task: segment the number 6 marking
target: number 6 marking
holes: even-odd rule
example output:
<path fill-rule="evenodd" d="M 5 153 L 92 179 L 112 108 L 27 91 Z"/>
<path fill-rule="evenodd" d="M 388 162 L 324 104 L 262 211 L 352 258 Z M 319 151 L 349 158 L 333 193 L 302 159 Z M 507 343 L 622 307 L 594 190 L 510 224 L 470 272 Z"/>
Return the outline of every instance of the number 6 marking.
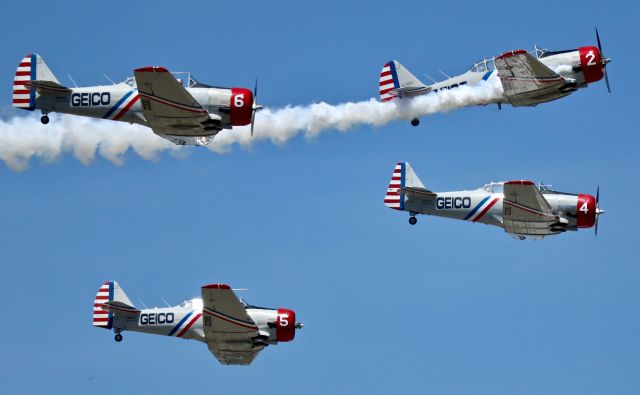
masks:
<path fill-rule="evenodd" d="M 244 105 L 244 94 L 239 94 L 235 96 L 234 101 L 234 106 L 238 108 L 239 107 L 243 107 Z"/>

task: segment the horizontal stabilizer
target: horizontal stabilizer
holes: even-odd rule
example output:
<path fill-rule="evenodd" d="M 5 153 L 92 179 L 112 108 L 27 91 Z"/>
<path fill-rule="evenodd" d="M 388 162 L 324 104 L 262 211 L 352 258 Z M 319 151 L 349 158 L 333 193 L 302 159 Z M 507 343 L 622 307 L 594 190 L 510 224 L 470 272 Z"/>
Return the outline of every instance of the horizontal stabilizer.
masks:
<path fill-rule="evenodd" d="M 128 315 L 135 315 L 140 314 L 141 310 L 137 309 L 134 307 L 122 302 L 116 301 L 110 301 L 102 304 L 102 308 L 105 310 L 109 310 L 114 313 Z"/>
<path fill-rule="evenodd" d="M 430 92 L 433 88 L 426 86 L 420 87 L 409 87 L 393 89 L 389 93 L 397 96 L 404 97 L 409 97 L 418 96 Z"/>
<path fill-rule="evenodd" d="M 433 197 L 437 196 L 437 194 L 425 188 L 417 187 L 404 187 L 400 188 L 400 190 L 408 195 L 412 195 L 428 197 Z"/>
<path fill-rule="evenodd" d="M 53 81 L 36 80 L 25 81 L 24 86 L 29 88 L 34 87 L 39 93 L 52 92 L 71 92 L 71 89 Z"/>

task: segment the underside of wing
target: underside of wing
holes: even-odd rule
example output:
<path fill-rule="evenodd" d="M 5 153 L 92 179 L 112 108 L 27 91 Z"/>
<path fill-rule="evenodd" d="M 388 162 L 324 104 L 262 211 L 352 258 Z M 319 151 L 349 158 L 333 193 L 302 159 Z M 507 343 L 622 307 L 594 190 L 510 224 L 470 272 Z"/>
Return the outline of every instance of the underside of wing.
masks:
<path fill-rule="evenodd" d="M 220 123 L 220 116 L 212 115 L 199 103 L 192 96 L 176 79 L 168 70 L 162 67 L 146 67 L 137 69 L 134 73 L 138 90 L 141 100 L 142 111 L 149 125 L 156 133 L 161 134 L 181 136 L 205 136 L 214 135 L 221 130 Z"/>
<path fill-rule="evenodd" d="M 555 233 L 553 226 L 558 223 L 559 219 L 552 211 L 551 206 L 532 181 L 519 180 L 521 181 L 509 181 L 504 184 L 503 217 L 503 224 L 505 231 L 520 235 L 547 235 Z"/>
<path fill-rule="evenodd" d="M 224 284 L 212 284 L 201 287 L 203 303 L 203 327 L 206 341 L 210 350 L 222 364 L 233 364 L 246 365 L 251 363 L 255 357 L 265 346 L 259 342 L 260 335 L 257 326 L 247 313 L 245 308 L 230 287 Z"/>
<path fill-rule="evenodd" d="M 563 95 L 561 88 L 568 84 L 566 80 L 524 50 L 517 50 L 503 54 L 495 59 L 495 63 L 504 91 L 506 97 L 514 106 L 523 105 L 533 105 L 540 101 L 546 101 L 547 97 L 555 95 Z"/>

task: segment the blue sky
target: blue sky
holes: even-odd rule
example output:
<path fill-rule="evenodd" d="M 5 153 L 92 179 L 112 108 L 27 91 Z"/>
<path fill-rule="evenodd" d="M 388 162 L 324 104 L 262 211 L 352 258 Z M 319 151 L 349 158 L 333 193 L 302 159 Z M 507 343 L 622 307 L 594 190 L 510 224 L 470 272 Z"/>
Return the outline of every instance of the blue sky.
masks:
<path fill-rule="evenodd" d="M 395 57 L 417 74 L 462 73 L 477 59 L 518 48 L 566 49 L 595 44 L 593 27 L 598 25 L 607 57 L 613 96 L 601 81 L 563 100 L 531 108 L 469 108 L 425 118 L 417 129 L 401 121 L 377 128 L 362 126 L 345 133 L 334 131 L 309 140 L 299 136 L 281 147 L 265 142 L 219 155 L 203 149 L 188 149 L 184 159 L 164 154 L 156 161 L 147 161 L 130 152 L 121 167 L 99 158 L 86 167 L 68 154 L 52 163 L 34 160 L 29 171 L 17 173 L 2 165 L 0 293 L 2 318 L 0 393 L 168 393 L 196 391 L 282 393 L 611 394 L 635 394 L 640 390 L 639 275 L 635 232 L 639 136 L 636 111 L 638 87 L 637 8 L 628 2 L 539 2 L 528 4 L 326 1 L 314 3 L 276 2 L 111 3 L 101 7 L 89 2 L 32 2 L 5 2 L 0 17 L 3 46 L 0 75 L 7 88 L 0 93 L 2 119 L 29 115 L 10 108 L 10 86 L 17 63 L 26 53 L 38 52 L 64 84 L 69 73 L 80 86 L 104 83 L 103 72 L 118 81 L 132 74 L 132 68 L 153 64 L 191 72 L 204 83 L 250 87 L 260 77 L 260 103 L 270 107 L 325 101 L 332 103 L 364 100 L 377 95 L 378 72 L 386 61 Z M 118 345 L 110 332 L 91 327 L 92 300 L 101 283 L 117 279 L 134 302 L 159 305 L 198 295 L 201 284 L 221 282 L 251 290 L 241 295 L 254 304 L 294 309 L 305 326 L 293 342 L 268 348 L 249 368 L 219 366 L 204 344 L 129 332 Z M 597 239 L 590 229 L 537 241 L 517 242 L 498 228 L 422 216 L 415 228 L 408 225 L 407 216 L 384 207 L 382 200 L 395 162 L 407 159 L 427 186 L 436 191 L 479 187 L 487 180 L 527 178 L 552 184 L 559 191 L 593 193 L 600 184 L 603 215 Z"/>

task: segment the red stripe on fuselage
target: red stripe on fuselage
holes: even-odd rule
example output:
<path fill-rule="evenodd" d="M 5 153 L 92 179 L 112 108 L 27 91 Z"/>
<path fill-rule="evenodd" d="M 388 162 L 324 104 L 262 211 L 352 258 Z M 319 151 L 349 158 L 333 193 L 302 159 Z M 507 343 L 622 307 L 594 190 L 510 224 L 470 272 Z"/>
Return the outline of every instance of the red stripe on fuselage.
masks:
<path fill-rule="evenodd" d="M 130 101 L 113 119 L 113 120 L 117 120 L 121 118 L 133 105 L 134 104 L 139 100 L 140 97 L 137 93 L 133 100 Z"/>
<path fill-rule="evenodd" d="M 199 313 L 177 334 L 177 337 L 182 337 L 191 327 L 202 315 L 203 314 Z"/>
<path fill-rule="evenodd" d="M 499 201 L 499 198 L 494 198 L 488 206 L 471 222 L 476 222 L 482 218 L 491 208 L 494 205 Z"/>

